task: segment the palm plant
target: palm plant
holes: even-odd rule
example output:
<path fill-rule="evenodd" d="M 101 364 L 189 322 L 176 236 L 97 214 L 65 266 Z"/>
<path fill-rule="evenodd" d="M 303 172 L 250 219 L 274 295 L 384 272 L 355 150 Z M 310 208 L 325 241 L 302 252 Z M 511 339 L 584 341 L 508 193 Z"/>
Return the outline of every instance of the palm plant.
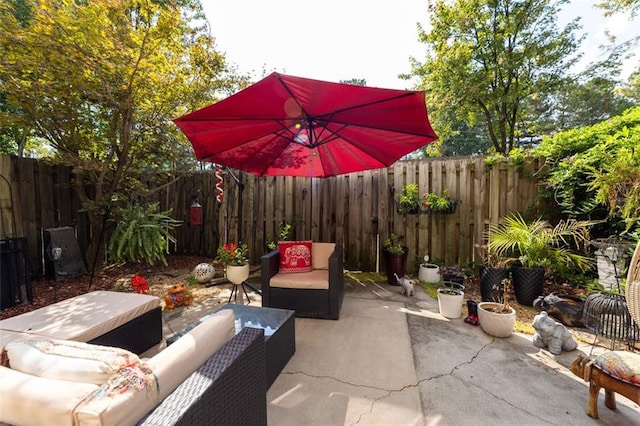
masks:
<path fill-rule="evenodd" d="M 490 251 L 503 258 L 508 258 L 512 261 L 519 260 L 524 267 L 542 267 L 549 270 L 559 265 L 576 267 L 583 272 L 593 267 L 594 263 L 590 257 L 578 254 L 573 251 L 571 247 L 578 247 L 589 242 L 589 227 L 598 222 L 594 221 L 579 221 L 573 220 L 561 221 L 553 227 L 549 222 L 539 219 L 528 222 L 517 212 L 504 218 L 503 224 L 491 225 L 488 234 L 488 247 Z"/>

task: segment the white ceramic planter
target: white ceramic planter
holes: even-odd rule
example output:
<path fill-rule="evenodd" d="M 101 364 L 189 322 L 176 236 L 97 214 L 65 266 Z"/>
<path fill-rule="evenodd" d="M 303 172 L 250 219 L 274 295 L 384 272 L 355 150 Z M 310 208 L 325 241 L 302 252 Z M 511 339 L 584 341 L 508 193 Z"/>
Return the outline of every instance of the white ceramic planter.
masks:
<path fill-rule="evenodd" d="M 227 265 L 226 270 L 226 275 L 228 280 L 232 283 L 236 284 L 240 284 L 245 281 L 246 281 L 249 276 L 250 269 L 250 265 L 246 264 L 241 266 Z"/>
<path fill-rule="evenodd" d="M 486 307 L 495 306 L 499 306 L 502 304 L 491 302 L 482 302 L 478 304 L 478 316 L 481 328 L 487 334 L 496 337 L 509 337 L 512 333 L 515 325 L 516 317 L 516 310 L 510 307 L 510 313 L 496 313 L 485 310 Z"/>
<path fill-rule="evenodd" d="M 444 317 L 453 319 L 461 317 L 464 294 L 463 290 L 448 288 L 437 288 L 438 296 L 438 301 L 440 313 Z"/>
<path fill-rule="evenodd" d="M 418 275 L 419 280 L 423 282 L 427 282 L 434 283 L 440 281 L 439 269 L 438 265 L 427 263 L 422 263 L 419 268 Z"/>

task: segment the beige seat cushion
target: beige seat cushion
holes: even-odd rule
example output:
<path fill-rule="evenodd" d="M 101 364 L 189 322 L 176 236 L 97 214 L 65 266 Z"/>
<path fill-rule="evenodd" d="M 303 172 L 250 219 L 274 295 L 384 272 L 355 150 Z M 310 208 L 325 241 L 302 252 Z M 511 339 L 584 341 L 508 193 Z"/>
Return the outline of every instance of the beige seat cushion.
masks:
<path fill-rule="evenodd" d="M 285 288 L 314 289 L 329 289 L 329 271 L 326 269 L 314 269 L 313 271 L 301 273 L 288 273 L 286 274 L 278 273 L 270 279 L 270 287 Z"/>
<path fill-rule="evenodd" d="M 49 379 L 24 373 L 0 366 L 0 422 L 9 424 L 20 425 L 48 426 L 61 425 L 69 426 L 73 425 L 73 410 L 85 397 L 99 387 L 93 384 Z"/>
<path fill-rule="evenodd" d="M 335 243 L 316 243 L 314 242 L 312 246 L 312 261 L 313 269 L 329 269 L 329 258 L 331 254 L 335 251 Z"/>
<path fill-rule="evenodd" d="M 0 330 L 0 350 L 4 349 L 8 343 L 13 341 L 25 339 L 34 337 L 34 335 L 32 334 L 16 332 L 3 330 Z"/>
<path fill-rule="evenodd" d="M 26 313 L 0 321 L 0 330 L 34 334 L 39 336 L 65 340 L 71 340 L 86 342 L 96 338 L 118 327 L 143 314 L 160 306 L 160 298 L 153 296 L 141 294 L 104 291 L 95 291 L 81 295 Z"/>

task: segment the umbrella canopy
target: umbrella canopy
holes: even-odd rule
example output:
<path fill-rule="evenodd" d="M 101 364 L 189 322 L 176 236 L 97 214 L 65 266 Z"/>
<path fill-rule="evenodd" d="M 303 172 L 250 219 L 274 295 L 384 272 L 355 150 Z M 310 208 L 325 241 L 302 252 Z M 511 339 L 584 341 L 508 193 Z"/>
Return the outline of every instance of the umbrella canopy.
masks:
<path fill-rule="evenodd" d="M 250 172 L 259 176 L 276 175 L 324 177 L 371 169 L 387 167 L 403 156 L 437 139 L 428 119 L 423 92 L 376 88 L 327 82 L 273 73 L 262 80 L 223 100 L 174 120 L 191 142 L 198 160 L 207 161 Z"/>

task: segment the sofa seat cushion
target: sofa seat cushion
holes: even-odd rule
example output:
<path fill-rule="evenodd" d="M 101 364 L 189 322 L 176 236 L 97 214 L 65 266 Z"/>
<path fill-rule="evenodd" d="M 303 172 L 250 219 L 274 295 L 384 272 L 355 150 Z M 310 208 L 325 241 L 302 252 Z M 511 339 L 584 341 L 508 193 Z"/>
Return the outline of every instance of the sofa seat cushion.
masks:
<path fill-rule="evenodd" d="M 295 273 L 286 273 L 288 274 L 279 273 L 275 274 L 270 280 L 270 287 L 306 289 L 329 289 L 329 271 L 324 269 L 319 270 L 312 270 L 311 272 Z"/>
<path fill-rule="evenodd" d="M 0 352 L 6 347 L 6 345 L 13 341 L 26 339 L 35 337 L 33 335 L 28 333 L 24 333 L 2 330 L 0 330 Z"/>
<path fill-rule="evenodd" d="M 73 410 L 85 397 L 98 388 L 95 384 L 56 380 L 35 376 L 0 366 L 0 422 L 17 425 L 73 425 Z"/>
<path fill-rule="evenodd" d="M 39 309 L 0 321 L 0 330 L 32 334 L 43 337 L 84 342 L 97 338 L 143 314 L 160 306 L 160 301 L 158 297 L 142 294 L 105 291 L 94 291 L 55 303 Z"/>
<path fill-rule="evenodd" d="M 80 342 L 68 341 L 54 339 L 33 338 L 10 342 L 5 348 L 11 369 L 17 370 L 31 375 L 53 379 L 90 383 L 101 385 L 123 367 L 140 363 L 138 356 L 124 349 L 89 344 Z"/>
<path fill-rule="evenodd" d="M 235 318 L 232 310 L 223 309 L 217 312 L 178 339 L 156 355 L 147 360 L 147 364 L 152 370 L 158 381 L 160 400 L 164 399 L 181 383 L 227 342 L 235 336 Z"/>

